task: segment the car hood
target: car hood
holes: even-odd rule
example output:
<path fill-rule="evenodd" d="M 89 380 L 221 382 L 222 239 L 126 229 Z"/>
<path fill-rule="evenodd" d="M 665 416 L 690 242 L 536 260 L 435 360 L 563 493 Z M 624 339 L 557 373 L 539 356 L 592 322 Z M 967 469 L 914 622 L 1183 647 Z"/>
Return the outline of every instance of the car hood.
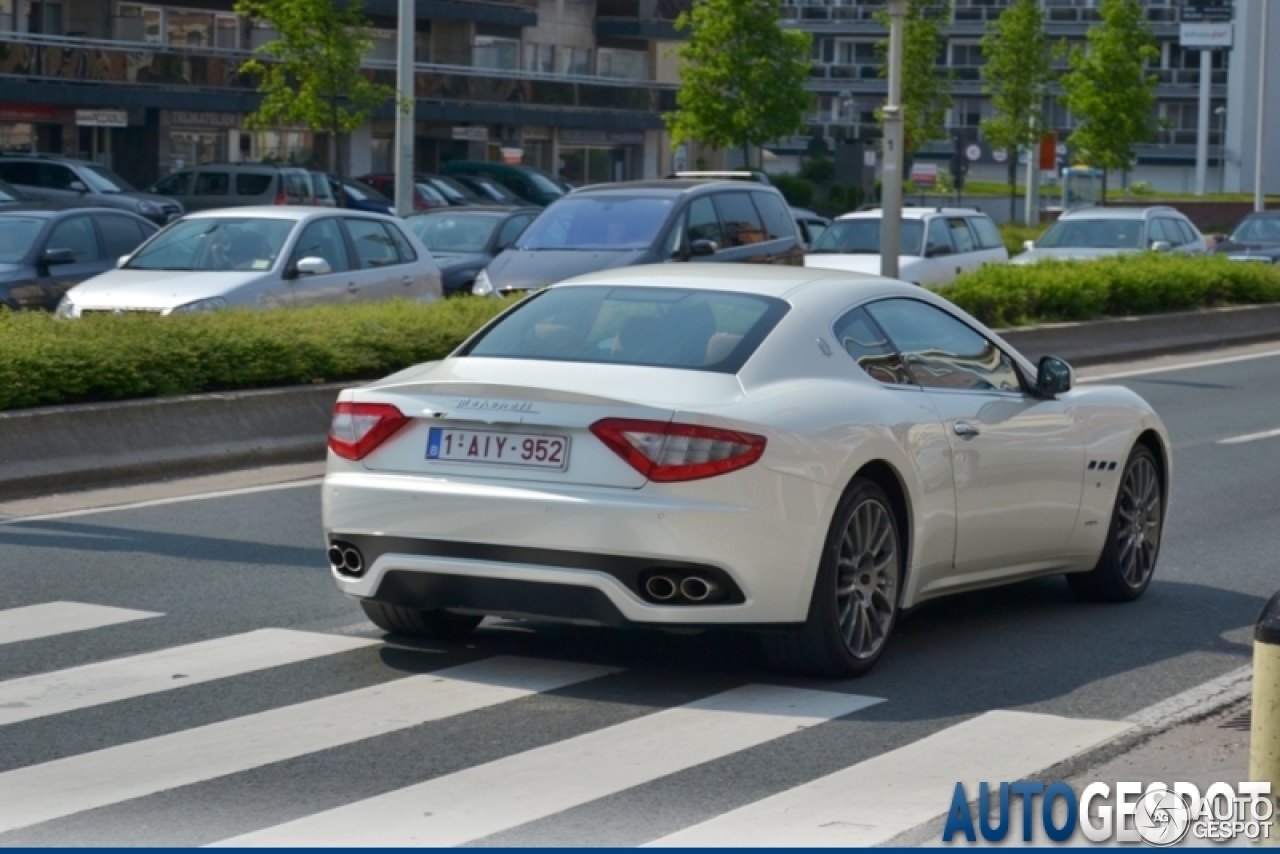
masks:
<path fill-rule="evenodd" d="M 804 267 L 864 273 L 872 275 L 881 275 L 881 254 L 865 254 L 809 253 L 804 257 Z M 904 267 L 908 267 L 920 259 L 915 256 L 901 255 L 899 262 L 900 276 Z"/>
<path fill-rule="evenodd" d="M 495 290 L 532 290 L 579 275 L 638 264 L 646 257 L 647 249 L 614 251 L 604 250 L 506 250 L 495 258 L 485 270 Z"/>
<path fill-rule="evenodd" d="M 199 272 L 152 270 L 117 269 L 92 278 L 70 289 L 67 295 L 79 309 L 133 309 L 163 311 L 198 300 L 222 296 L 235 289 L 254 283 L 272 274 L 266 271 Z"/>
<path fill-rule="evenodd" d="M 1268 258 L 1273 260 L 1280 259 L 1280 244 L 1263 244 L 1237 243 L 1228 240 L 1218 244 L 1214 249 L 1215 254 L 1226 254 L 1232 257 L 1257 257 Z"/>
<path fill-rule="evenodd" d="M 1086 260 L 1130 254 L 1142 251 L 1138 249 L 1093 248 L 1089 247 L 1062 247 L 1064 248 L 1033 249 L 1018 255 L 1011 259 L 1011 263 L 1018 264 L 1033 263 L 1047 259 L 1062 260 Z"/>
<path fill-rule="evenodd" d="M 490 256 L 484 253 L 468 253 L 432 252 L 431 254 L 442 274 L 446 274 L 454 270 L 482 265 L 488 261 Z"/>

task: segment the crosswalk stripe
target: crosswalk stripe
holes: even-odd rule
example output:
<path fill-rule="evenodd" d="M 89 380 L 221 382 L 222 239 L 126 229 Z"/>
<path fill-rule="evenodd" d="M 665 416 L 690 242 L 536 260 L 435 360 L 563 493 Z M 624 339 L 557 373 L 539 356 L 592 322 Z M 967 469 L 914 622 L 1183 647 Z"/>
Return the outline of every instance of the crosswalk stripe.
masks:
<path fill-rule="evenodd" d="M 0 682 L 0 726 L 150 694 L 380 644 L 379 640 L 279 629 L 261 629 L 250 632 L 77 667 Z"/>
<path fill-rule="evenodd" d="M 75 602 L 58 601 L 4 610 L 0 612 L 0 645 L 31 640 L 163 616 L 159 613 Z"/>
<path fill-rule="evenodd" d="M 222 846 L 452 846 L 478 839 L 787 735 L 880 702 L 880 698 L 765 685 L 747 685 L 680 707 L 659 712 L 382 795 L 218 843 Z"/>
<path fill-rule="evenodd" d="M 498 657 L 387 683 L 0 774 L 0 833 L 88 810 L 219 777 L 370 738 L 617 672 L 616 668 L 565 662 Z"/>
<path fill-rule="evenodd" d="M 879 844 L 947 812 L 957 782 L 965 782 L 970 796 L 976 796 L 976 782 L 1018 781 L 1112 738 L 1133 727 L 1127 722 L 1076 719 L 1012 711 L 993 711 L 811 782 L 745 806 L 650 843 L 654 847 L 865 847 Z"/>

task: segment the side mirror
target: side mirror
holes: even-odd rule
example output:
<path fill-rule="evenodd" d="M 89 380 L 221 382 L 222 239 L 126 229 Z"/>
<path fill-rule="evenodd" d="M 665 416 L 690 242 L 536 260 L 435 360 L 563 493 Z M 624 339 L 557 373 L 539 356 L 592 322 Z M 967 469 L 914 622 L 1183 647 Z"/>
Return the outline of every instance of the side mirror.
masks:
<path fill-rule="evenodd" d="M 1170 242 L 1162 240 L 1153 240 L 1150 245 L 1151 251 L 1159 253 L 1169 252 L 1172 248 L 1172 244 Z"/>
<path fill-rule="evenodd" d="M 1022 244 L 1024 251 L 1032 251 L 1035 247 L 1035 242 L 1032 240 L 1024 240 Z"/>
<path fill-rule="evenodd" d="M 74 180 L 68 184 L 68 189 L 82 194 L 89 192 L 87 187 L 82 181 Z"/>
<path fill-rule="evenodd" d="M 715 242 L 707 239 L 695 239 L 689 245 L 689 252 L 690 256 L 709 256 L 715 254 L 719 248 Z"/>
<path fill-rule="evenodd" d="M 296 263 L 295 268 L 299 276 L 307 276 L 326 275 L 332 272 L 330 264 L 324 258 L 308 256 L 301 259 Z"/>
<path fill-rule="evenodd" d="M 52 248 L 46 249 L 41 258 L 41 262 L 47 267 L 75 263 L 75 256 L 73 250 L 66 248 Z"/>
<path fill-rule="evenodd" d="M 1047 355 L 1042 357 L 1039 363 L 1035 389 L 1038 394 L 1048 399 L 1071 390 L 1072 385 L 1072 370 L 1069 364 L 1060 358 L 1052 355 Z"/>

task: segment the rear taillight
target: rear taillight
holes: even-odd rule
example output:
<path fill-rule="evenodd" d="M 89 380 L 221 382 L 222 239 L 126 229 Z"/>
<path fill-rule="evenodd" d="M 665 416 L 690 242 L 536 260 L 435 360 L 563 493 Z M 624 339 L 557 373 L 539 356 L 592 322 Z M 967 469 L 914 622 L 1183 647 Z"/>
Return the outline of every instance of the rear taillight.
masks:
<path fill-rule="evenodd" d="M 359 460 L 365 457 L 411 420 L 392 405 L 340 402 L 335 406 L 329 437 L 329 448 L 337 455 L 349 460 Z"/>
<path fill-rule="evenodd" d="M 288 203 L 286 195 L 282 189 L 276 194 L 274 204 L 277 205 L 285 205 Z"/>
<path fill-rule="evenodd" d="M 651 480 L 661 482 L 687 481 L 714 476 L 749 466 L 762 456 L 766 443 L 765 437 L 752 434 L 697 425 L 633 419 L 604 419 L 590 426 L 591 432 L 628 463 Z"/>

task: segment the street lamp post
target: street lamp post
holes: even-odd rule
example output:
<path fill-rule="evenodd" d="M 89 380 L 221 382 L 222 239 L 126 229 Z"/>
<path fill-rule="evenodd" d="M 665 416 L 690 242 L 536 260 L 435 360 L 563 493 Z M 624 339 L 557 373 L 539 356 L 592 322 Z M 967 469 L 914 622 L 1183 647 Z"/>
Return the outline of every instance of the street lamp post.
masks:
<path fill-rule="evenodd" d="M 395 207 L 398 216 L 405 217 L 413 212 L 413 177 L 415 88 L 414 83 L 414 43 L 416 8 L 416 0 L 399 0 L 397 30 L 397 96 L 395 130 L 396 159 L 394 166 L 395 179 L 394 183 Z"/>
<path fill-rule="evenodd" d="M 1265 209 L 1265 198 L 1263 182 L 1264 123 L 1266 116 L 1267 50 L 1269 38 L 1268 27 L 1268 10 L 1272 0 L 1260 0 L 1261 10 L 1261 25 L 1259 31 L 1259 68 L 1258 97 L 1256 114 L 1256 137 L 1254 158 L 1255 162 L 1255 187 L 1254 210 L 1260 212 Z"/>
<path fill-rule="evenodd" d="M 883 110 L 884 138 L 882 178 L 882 213 L 880 251 L 881 255 L 880 272 L 883 277 L 897 278 L 899 274 L 899 260 L 903 175 L 904 119 L 902 101 L 904 29 L 907 0 L 889 0 L 890 36 L 888 87 L 888 98 Z"/>
<path fill-rule="evenodd" d="M 1219 193 L 1225 193 L 1226 145 L 1225 132 L 1226 134 L 1226 118 L 1227 108 L 1224 106 L 1219 106 L 1214 111 L 1214 115 L 1220 118 L 1219 135 Z"/>

